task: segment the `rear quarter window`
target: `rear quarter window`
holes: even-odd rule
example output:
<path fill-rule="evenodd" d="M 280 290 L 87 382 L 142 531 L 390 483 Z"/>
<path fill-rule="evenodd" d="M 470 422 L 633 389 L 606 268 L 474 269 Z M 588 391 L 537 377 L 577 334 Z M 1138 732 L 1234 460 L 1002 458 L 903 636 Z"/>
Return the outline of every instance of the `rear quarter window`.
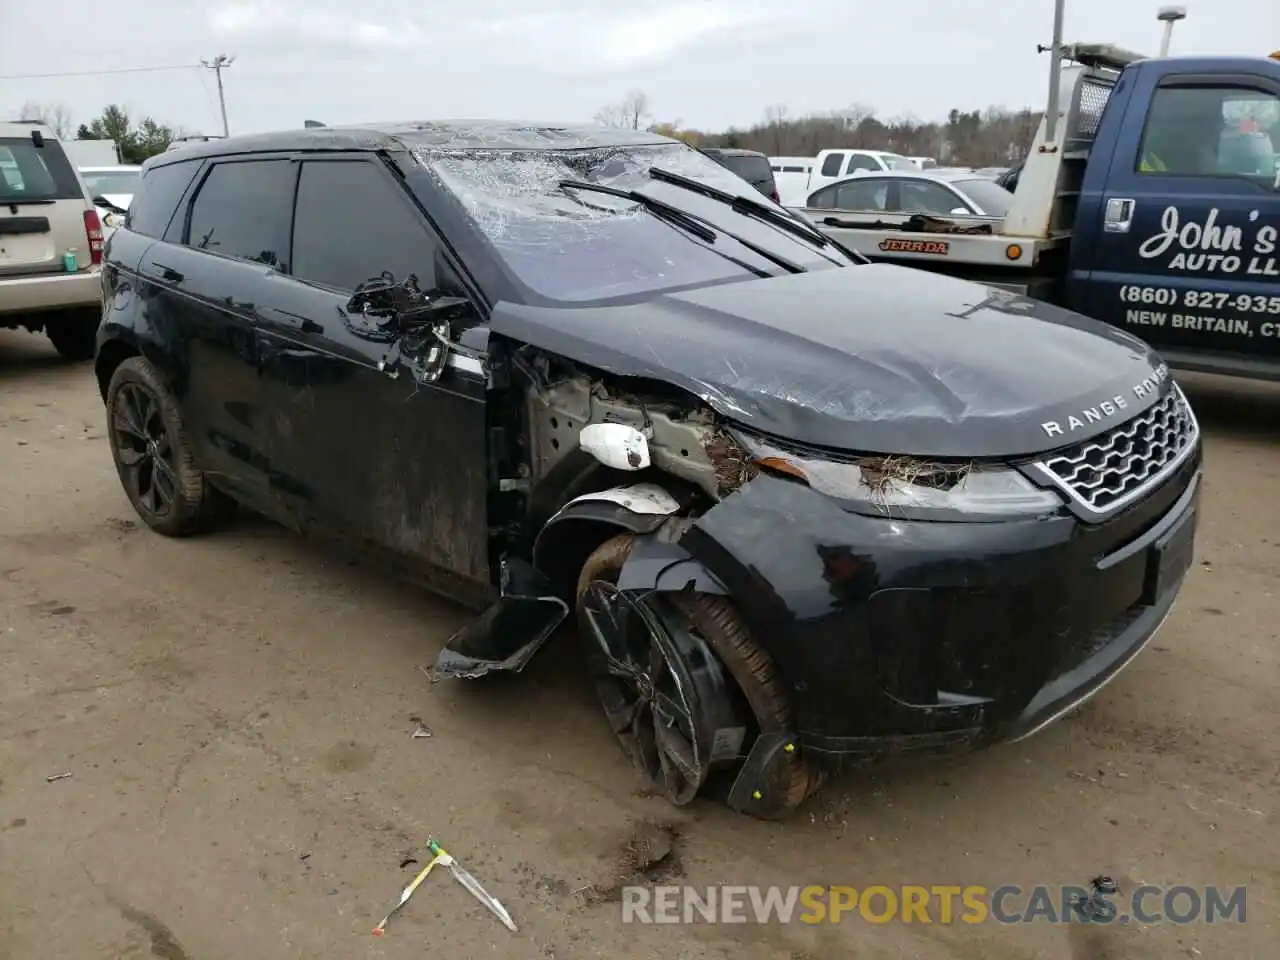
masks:
<path fill-rule="evenodd" d="M 772 180 L 772 169 L 767 159 L 763 156 L 741 155 L 732 155 L 720 158 L 726 167 L 740 177 L 750 182 L 767 182 Z"/>
<path fill-rule="evenodd" d="M 19 138 L 0 138 L 0 204 L 69 199 L 84 199 L 83 188 L 57 140 L 45 139 L 43 146 L 37 147 L 29 137 Z"/>
<path fill-rule="evenodd" d="M 153 167 L 143 173 L 137 191 L 129 207 L 126 220 L 126 228 L 139 234 L 158 239 L 163 237 L 183 196 L 190 184 L 200 164 L 199 160 L 190 160 L 166 165 Z"/>

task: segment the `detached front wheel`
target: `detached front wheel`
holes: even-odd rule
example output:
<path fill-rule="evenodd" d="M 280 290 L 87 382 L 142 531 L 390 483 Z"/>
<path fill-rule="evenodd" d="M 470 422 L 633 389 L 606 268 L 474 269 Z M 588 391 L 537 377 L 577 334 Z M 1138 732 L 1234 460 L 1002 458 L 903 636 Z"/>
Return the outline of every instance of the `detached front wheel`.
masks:
<path fill-rule="evenodd" d="M 618 590 L 618 576 L 635 540 L 632 534 L 621 534 L 603 543 L 585 562 L 577 586 L 577 616 L 589 667 L 611 728 L 644 781 L 676 805 L 689 804 L 718 773 L 733 777 L 741 771 L 744 756 L 759 736 L 791 731 L 791 715 L 783 686 L 770 658 L 753 639 L 731 601 L 724 597 L 693 593 L 633 595 Z M 820 786 L 822 775 L 794 746 L 758 772 L 761 779 L 747 808 L 751 814 L 766 819 L 781 819 Z"/>

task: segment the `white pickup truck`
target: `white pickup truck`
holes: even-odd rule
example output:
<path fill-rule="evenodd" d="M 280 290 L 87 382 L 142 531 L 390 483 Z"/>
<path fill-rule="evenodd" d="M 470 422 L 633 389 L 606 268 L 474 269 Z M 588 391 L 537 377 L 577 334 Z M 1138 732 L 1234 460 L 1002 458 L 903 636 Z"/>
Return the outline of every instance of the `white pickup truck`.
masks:
<path fill-rule="evenodd" d="M 844 148 L 822 150 L 813 158 L 791 157 L 769 157 L 778 192 L 783 206 L 802 207 L 810 194 L 828 184 L 848 176 L 863 173 L 875 173 L 891 170 L 905 170 L 914 171 L 920 169 L 910 158 L 886 151 Z"/>

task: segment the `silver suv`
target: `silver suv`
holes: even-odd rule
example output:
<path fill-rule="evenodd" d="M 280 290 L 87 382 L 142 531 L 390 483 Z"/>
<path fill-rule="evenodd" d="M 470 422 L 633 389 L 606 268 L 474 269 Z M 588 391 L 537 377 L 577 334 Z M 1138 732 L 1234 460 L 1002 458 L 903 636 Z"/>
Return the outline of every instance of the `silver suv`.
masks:
<path fill-rule="evenodd" d="M 0 122 L 0 328 L 24 328 L 34 332 L 44 331 L 60 354 L 71 359 L 92 359 L 101 312 L 102 224 L 83 184 L 51 129 L 33 122 Z"/>

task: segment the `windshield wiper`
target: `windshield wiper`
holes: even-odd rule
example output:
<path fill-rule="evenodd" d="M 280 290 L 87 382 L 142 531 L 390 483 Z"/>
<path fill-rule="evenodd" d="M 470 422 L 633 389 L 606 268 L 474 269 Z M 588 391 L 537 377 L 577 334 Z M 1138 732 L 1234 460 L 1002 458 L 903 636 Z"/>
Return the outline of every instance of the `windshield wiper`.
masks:
<path fill-rule="evenodd" d="M 649 168 L 649 175 L 654 179 L 687 189 L 729 205 L 737 212 L 763 220 L 801 238 L 808 240 L 820 248 L 832 244 L 828 237 L 789 214 L 772 208 L 747 197 L 736 195 L 703 182 L 662 168 L 654 166 Z"/>
<path fill-rule="evenodd" d="M 627 190 L 591 182 L 566 179 L 559 182 L 561 189 L 573 189 L 599 193 L 633 201 L 666 222 L 685 230 L 707 243 L 713 251 L 761 277 L 769 277 L 767 272 L 751 266 L 728 254 L 714 248 L 714 243 L 719 235 L 727 236 L 758 255 L 791 273 L 805 272 L 805 268 L 726 231 L 718 230 L 703 219 L 679 208 L 634 190 Z"/>

